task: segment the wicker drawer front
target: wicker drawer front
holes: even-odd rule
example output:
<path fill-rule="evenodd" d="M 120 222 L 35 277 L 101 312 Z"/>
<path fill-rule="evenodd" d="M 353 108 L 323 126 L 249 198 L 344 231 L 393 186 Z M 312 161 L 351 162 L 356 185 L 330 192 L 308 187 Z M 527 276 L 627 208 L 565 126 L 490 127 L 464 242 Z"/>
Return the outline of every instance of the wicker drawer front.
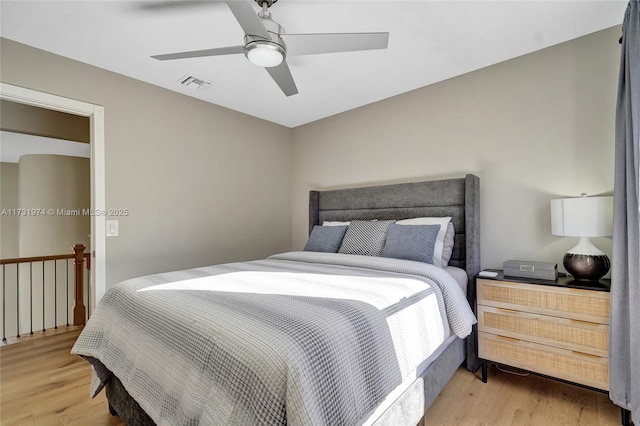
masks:
<path fill-rule="evenodd" d="M 574 320 L 528 313 L 484 306 L 478 306 L 479 331 L 535 342 L 605 357 L 608 357 L 609 325 L 597 324 Z"/>
<path fill-rule="evenodd" d="M 484 305 L 573 319 L 603 324 L 609 324 L 609 311 L 610 298 L 608 292 L 589 291 L 569 288 L 491 280 L 478 279 L 477 284 L 477 305 Z"/>
<path fill-rule="evenodd" d="M 479 355 L 482 358 L 528 370 L 592 387 L 604 390 L 609 390 L 608 365 L 608 359 L 600 357 L 510 338 L 480 332 L 478 333 Z"/>

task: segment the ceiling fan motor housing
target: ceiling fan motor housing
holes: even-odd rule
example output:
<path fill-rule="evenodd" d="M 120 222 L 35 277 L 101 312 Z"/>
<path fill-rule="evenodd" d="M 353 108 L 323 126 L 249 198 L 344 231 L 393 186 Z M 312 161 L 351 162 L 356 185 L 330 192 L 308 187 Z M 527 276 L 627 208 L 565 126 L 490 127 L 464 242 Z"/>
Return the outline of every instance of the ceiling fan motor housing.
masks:
<path fill-rule="evenodd" d="M 261 8 L 264 2 L 265 4 L 266 2 L 267 7 L 271 7 L 272 5 L 278 1 L 279 0 L 255 0 L 255 1 Z"/>

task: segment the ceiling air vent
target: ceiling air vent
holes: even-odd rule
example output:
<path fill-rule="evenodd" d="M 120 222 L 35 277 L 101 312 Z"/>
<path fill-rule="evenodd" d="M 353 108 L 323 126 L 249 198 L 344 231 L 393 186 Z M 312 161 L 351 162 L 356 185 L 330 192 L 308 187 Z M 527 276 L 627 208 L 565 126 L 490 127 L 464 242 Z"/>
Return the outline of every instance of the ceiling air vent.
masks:
<path fill-rule="evenodd" d="M 202 91 L 207 89 L 212 83 L 208 81 L 198 77 L 191 75 L 187 74 L 177 81 L 183 86 L 191 90 Z"/>

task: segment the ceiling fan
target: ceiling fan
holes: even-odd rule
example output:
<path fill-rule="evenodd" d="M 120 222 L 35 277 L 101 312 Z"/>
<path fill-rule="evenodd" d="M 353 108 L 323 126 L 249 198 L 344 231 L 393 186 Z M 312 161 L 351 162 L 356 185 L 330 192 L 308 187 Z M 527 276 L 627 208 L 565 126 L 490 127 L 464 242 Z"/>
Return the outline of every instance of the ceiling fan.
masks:
<path fill-rule="evenodd" d="M 286 61 L 287 56 L 294 56 L 338 52 L 380 49 L 387 49 L 389 32 L 359 33 L 285 34 L 284 28 L 272 19 L 268 9 L 278 0 L 255 0 L 263 10 L 256 14 L 250 1 L 225 1 L 246 34 L 242 45 L 150 56 L 158 60 L 170 60 L 244 53 L 248 60 L 257 65 L 264 67 L 269 74 L 287 97 L 299 93 Z"/>

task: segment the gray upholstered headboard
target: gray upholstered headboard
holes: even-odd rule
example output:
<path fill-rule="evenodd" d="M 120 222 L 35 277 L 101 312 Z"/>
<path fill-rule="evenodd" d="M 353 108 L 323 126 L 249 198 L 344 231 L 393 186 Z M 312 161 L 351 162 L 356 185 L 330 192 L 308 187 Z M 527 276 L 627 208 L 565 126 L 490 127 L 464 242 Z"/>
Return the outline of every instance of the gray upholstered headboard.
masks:
<path fill-rule="evenodd" d="M 480 208 L 479 177 L 469 174 L 463 178 L 390 185 L 323 191 L 310 191 L 309 210 L 309 233 L 313 227 L 326 221 L 344 221 L 356 219 L 370 220 L 375 219 L 389 219 L 398 220 L 417 217 L 432 217 L 451 216 L 455 231 L 455 243 L 450 265 L 465 269 L 469 278 L 467 294 L 471 306 L 475 311 L 475 292 L 474 277 L 480 270 Z M 475 333 L 467 339 L 467 368 L 474 371 L 477 369 L 476 337 Z"/>
<path fill-rule="evenodd" d="M 323 191 L 310 191 L 309 214 L 309 233 L 313 227 L 326 221 L 344 221 L 356 219 L 368 220 L 375 219 L 389 219 L 398 220 L 425 216 L 434 217 L 451 216 L 455 231 L 455 243 L 450 265 L 465 269 L 471 278 L 480 271 L 480 214 L 479 177 L 469 174 L 464 178 L 346 189 Z"/>

